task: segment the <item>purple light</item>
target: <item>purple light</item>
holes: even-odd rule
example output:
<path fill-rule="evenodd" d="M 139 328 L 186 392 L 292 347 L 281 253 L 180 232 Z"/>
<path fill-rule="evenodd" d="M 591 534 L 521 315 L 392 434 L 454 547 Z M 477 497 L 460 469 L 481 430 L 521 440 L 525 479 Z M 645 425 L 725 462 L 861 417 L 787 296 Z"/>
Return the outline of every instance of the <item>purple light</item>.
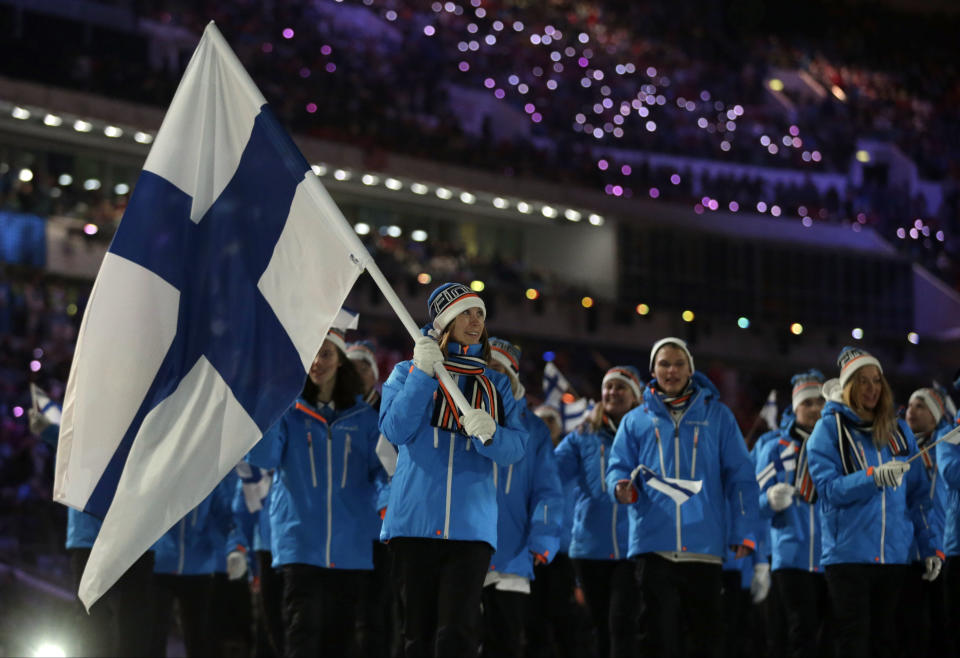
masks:
<path fill-rule="evenodd" d="M 677 174 L 675 173 L 670 176 L 670 182 L 674 185 L 679 185 L 681 181 L 681 177 Z"/>
<path fill-rule="evenodd" d="M 299 72 L 300 77 L 303 78 L 307 78 L 309 77 L 311 73 L 310 69 L 306 67 L 302 67 Z"/>
<path fill-rule="evenodd" d="M 38 372 L 41 368 L 41 364 L 39 360 L 32 360 L 29 365 L 31 371 L 34 372 Z"/>
<path fill-rule="evenodd" d="M 708 196 L 704 196 L 700 201 L 701 204 L 706 207 L 709 207 L 711 200 L 712 199 Z"/>
<path fill-rule="evenodd" d="M 538 112 L 534 112 L 531 116 L 531 120 L 535 123 L 540 123 L 542 120 L 542 115 Z"/>
<path fill-rule="evenodd" d="M 306 109 L 307 112 L 312 114 L 316 112 L 318 108 L 316 104 L 312 102 L 308 103 L 307 102 Z"/>
<path fill-rule="evenodd" d="M 268 42 L 264 42 L 261 47 L 263 53 L 271 53 L 273 50 L 273 46 L 272 44 Z"/>
<path fill-rule="evenodd" d="M 326 44 L 321 46 L 320 51 L 322 55 L 327 56 L 331 54 L 332 52 L 332 47 Z"/>
<path fill-rule="evenodd" d="M 495 98 L 501 99 L 505 98 L 506 92 L 502 89 L 499 88 L 494 91 Z"/>
<path fill-rule="evenodd" d="M 628 164 L 624 164 L 621 168 L 621 172 L 624 176 L 628 176 L 632 174 L 632 169 L 630 165 Z"/>
<path fill-rule="evenodd" d="M 461 72 L 465 72 L 469 71 L 470 67 L 469 63 L 465 61 L 461 61 L 458 65 L 458 67 Z"/>
<path fill-rule="evenodd" d="M 336 65 L 332 62 L 330 62 L 326 64 L 325 68 L 327 72 L 332 73 L 336 71 Z"/>
<path fill-rule="evenodd" d="M 424 34 L 429 37 L 429 36 L 433 36 L 436 32 L 435 28 L 431 25 L 426 25 L 423 29 Z"/>
<path fill-rule="evenodd" d="M 605 193 L 609 195 L 610 194 L 612 194 L 613 185 L 611 184 L 607 184 L 604 189 Z"/>
<path fill-rule="evenodd" d="M 292 39 L 294 36 L 294 30 L 291 28 L 285 28 L 282 32 L 283 37 L 286 39 Z"/>
<path fill-rule="evenodd" d="M 866 222 L 866 217 L 865 213 L 861 212 L 857 214 L 857 222 L 861 223 L 862 224 Z"/>
<path fill-rule="evenodd" d="M 22 416 L 24 412 L 23 408 L 19 406 L 15 406 L 13 409 L 13 413 L 14 417 L 18 418 Z"/>
<path fill-rule="evenodd" d="M 660 193 L 658 189 L 659 188 L 653 187 L 649 189 L 649 195 L 652 199 L 656 199 L 660 197 Z"/>
<path fill-rule="evenodd" d="M 802 223 L 804 227 L 810 227 L 813 225 L 813 221 L 811 217 L 805 215 L 802 219 Z"/>
<path fill-rule="evenodd" d="M 923 225 L 924 225 L 923 220 L 918 218 L 914 222 L 914 227 L 918 229 L 922 229 Z"/>
<path fill-rule="evenodd" d="M 739 205 L 737 201 L 730 201 L 728 205 L 729 210 L 732 212 L 737 212 L 739 209 Z"/>
<path fill-rule="evenodd" d="M 614 185 L 612 189 L 612 191 L 613 195 L 618 197 L 622 196 L 623 192 L 623 190 L 622 186 L 618 185 Z"/>
<path fill-rule="evenodd" d="M 484 86 L 489 89 L 493 89 L 494 88 L 496 84 L 494 79 L 492 78 L 486 78 L 484 81 Z"/>
<path fill-rule="evenodd" d="M 602 171 L 606 171 L 608 169 L 609 165 L 608 161 L 604 159 L 600 159 L 597 164 L 598 168 Z"/>
<path fill-rule="evenodd" d="M 909 232 L 910 237 L 915 240 L 919 238 L 919 233 L 916 228 L 911 228 Z"/>
<path fill-rule="evenodd" d="M 584 57 L 580 57 L 578 60 L 578 64 L 581 68 L 585 68 L 589 65 L 589 61 L 588 59 Z"/>
<path fill-rule="evenodd" d="M 698 203 L 694 206 L 694 210 L 696 214 L 703 214 L 704 212 L 704 206 Z"/>
<path fill-rule="evenodd" d="M 527 114 L 531 114 L 535 112 L 536 108 L 535 107 L 532 103 L 527 103 L 524 107 L 524 109 Z"/>
<path fill-rule="evenodd" d="M 715 199 L 711 199 L 709 204 L 709 208 L 714 211 L 715 211 L 719 208 L 719 204 L 717 200 Z"/>
<path fill-rule="evenodd" d="M 937 232 L 935 236 L 938 241 L 943 242 L 945 241 L 945 236 L 944 232 L 941 230 Z"/>
<path fill-rule="evenodd" d="M 95 235 L 98 231 L 98 226 L 92 223 L 88 223 L 84 225 L 83 230 L 85 234 L 90 236 Z"/>
<path fill-rule="evenodd" d="M 903 227 L 899 227 L 896 232 L 897 237 L 900 239 L 905 239 L 906 237 L 906 232 L 904 228 Z"/>

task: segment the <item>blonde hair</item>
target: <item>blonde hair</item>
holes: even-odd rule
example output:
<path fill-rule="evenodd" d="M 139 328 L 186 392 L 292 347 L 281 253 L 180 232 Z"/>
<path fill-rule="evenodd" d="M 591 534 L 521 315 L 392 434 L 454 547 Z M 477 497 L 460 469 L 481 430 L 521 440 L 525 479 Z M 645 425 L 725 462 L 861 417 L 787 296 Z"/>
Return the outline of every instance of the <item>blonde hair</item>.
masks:
<path fill-rule="evenodd" d="M 892 391 L 885 377 L 879 370 L 881 385 L 881 393 L 876 406 L 872 411 L 862 407 L 855 401 L 859 399 L 859 378 L 852 376 L 844 388 L 842 394 L 843 402 L 859 417 L 864 420 L 873 420 L 873 442 L 879 448 L 891 444 L 891 438 L 896 426 Z"/>

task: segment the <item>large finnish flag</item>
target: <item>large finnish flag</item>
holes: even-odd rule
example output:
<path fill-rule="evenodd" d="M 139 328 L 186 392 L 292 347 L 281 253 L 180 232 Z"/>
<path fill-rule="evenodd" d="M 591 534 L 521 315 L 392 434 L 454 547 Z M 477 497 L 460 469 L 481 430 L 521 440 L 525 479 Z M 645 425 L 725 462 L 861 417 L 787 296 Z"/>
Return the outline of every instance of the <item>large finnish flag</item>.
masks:
<path fill-rule="evenodd" d="M 285 410 L 302 388 L 306 373 L 344 299 L 368 261 L 368 255 L 215 26 L 210 23 L 190 61 L 149 154 L 128 207 L 96 279 L 82 324 L 65 395 L 53 499 L 105 519 L 80 583 L 80 598 L 89 607 L 170 527 L 204 499 Z"/>

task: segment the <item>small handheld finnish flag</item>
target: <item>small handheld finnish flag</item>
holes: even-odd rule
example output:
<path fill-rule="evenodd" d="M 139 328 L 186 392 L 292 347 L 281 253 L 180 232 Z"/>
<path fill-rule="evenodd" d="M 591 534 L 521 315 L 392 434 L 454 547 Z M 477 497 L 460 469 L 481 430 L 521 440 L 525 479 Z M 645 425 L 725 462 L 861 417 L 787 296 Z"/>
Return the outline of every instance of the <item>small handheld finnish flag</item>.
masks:
<path fill-rule="evenodd" d="M 559 408 L 562 403 L 562 397 L 569 387 L 569 383 L 552 361 L 545 364 L 543 373 L 542 384 L 544 399 L 544 403 L 555 408 Z"/>
<path fill-rule="evenodd" d="M 52 425 L 60 426 L 61 422 L 62 411 L 60 405 L 54 402 L 44 390 L 31 383 L 30 388 L 32 404 L 33 408 L 38 412 Z"/>
<path fill-rule="evenodd" d="M 236 471 L 241 481 L 242 492 L 246 508 L 251 514 L 263 509 L 263 503 L 269 493 L 272 483 L 273 469 L 262 469 L 242 460 L 236 467 Z"/>
<path fill-rule="evenodd" d="M 760 413 L 761 418 L 766 422 L 769 431 L 777 428 L 777 391 L 773 388 L 769 393 L 764 405 Z"/>
<path fill-rule="evenodd" d="M 65 395 L 54 486 L 54 500 L 104 519 L 82 577 L 79 596 L 89 608 L 165 531 L 201 502 L 287 409 L 302 388 L 308 370 L 349 291 L 371 259 L 216 27 L 210 22 L 192 56 L 152 146 L 116 234 L 100 268 L 81 325 Z"/>
<path fill-rule="evenodd" d="M 797 450 L 794 442 L 791 442 L 782 450 L 774 452 L 772 461 L 757 475 L 758 486 L 762 489 L 770 479 L 775 477 L 777 473 L 784 473 L 796 470 L 797 462 Z"/>
<path fill-rule="evenodd" d="M 655 490 L 663 493 L 681 505 L 700 492 L 702 488 L 702 480 L 687 480 L 662 476 L 646 466 L 642 464 L 637 466 L 631 474 L 631 484 L 636 483 L 638 478 L 642 478 L 645 484 Z"/>

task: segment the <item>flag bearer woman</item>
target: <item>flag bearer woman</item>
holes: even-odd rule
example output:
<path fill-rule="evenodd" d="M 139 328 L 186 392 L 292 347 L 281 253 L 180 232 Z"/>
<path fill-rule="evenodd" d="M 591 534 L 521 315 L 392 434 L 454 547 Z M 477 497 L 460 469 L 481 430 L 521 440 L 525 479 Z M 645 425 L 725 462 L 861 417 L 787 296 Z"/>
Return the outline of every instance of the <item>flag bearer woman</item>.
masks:
<path fill-rule="evenodd" d="M 339 330 L 331 330 L 314 360 L 300 398 L 248 454 L 248 461 L 262 468 L 276 468 L 269 511 L 273 565 L 283 573 L 283 619 L 286 656 L 352 655 L 358 593 L 363 591 L 372 570 L 372 542 L 379 524 L 376 508 L 377 491 L 385 476 L 374 449 L 379 435 L 376 413 L 362 399 L 363 385 L 351 361 L 345 355 L 345 343 Z"/>
<path fill-rule="evenodd" d="M 629 519 L 620 505 L 611 499 L 605 480 L 606 467 L 617 428 L 624 415 L 640 403 L 643 384 L 636 369 L 631 366 L 616 366 L 606 372 L 602 381 L 600 404 L 596 405 L 583 425 L 563 439 L 555 450 L 561 482 L 576 484 L 578 490 L 569 553 L 593 620 L 597 635 L 597 648 L 600 658 L 635 654 L 638 617 L 640 613 L 633 575 L 633 565 L 627 558 Z"/>
<path fill-rule="evenodd" d="M 528 437 L 520 416 L 520 404 L 514 397 L 507 377 L 484 367 L 490 358 L 484 302 L 470 288 L 458 283 L 447 283 L 434 290 L 427 301 L 431 321 L 415 344 L 412 360 L 397 364 L 382 390 L 380 430 L 399 450 L 381 535 L 394 553 L 394 579 L 401 600 L 402 640 L 406 656 L 477 656 L 480 637 L 480 610 L 483 581 L 497 543 L 497 498 L 494 476 L 495 464 L 505 468 L 522 458 Z M 473 408 L 461 413 L 456 409 L 451 396 L 434 377 L 435 365 L 444 364 Z"/>
<path fill-rule="evenodd" d="M 911 544 L 915 539 L 925 564 L 926 578 L 933 580 L 942 566 L 942 521 L 930 504 L 921 468 L 912 468 L 906 460 L 917 453 L 915 438 L 906 423 L 895 418 L 891 391 L 877 359 L 860 348 L 845 347 L 839 356 L 840 377 L 823 385 L 827 403 L 808 441 L 809 471 L 821 504 L 822 556 L 834 623 L 833 639 L 836 656 L 864 655 L 889 656 L 896 650 L 898 631 L 906 632 L 911 618 L 897 615 Z"/>
<path fill-rule="evenodd" d="M 653 345 L 650 355 L 651 382 L 642 406 L 625 415 L 618 429 L 607 474 L 607 486 L 621 503 L 629 503 L 630 525 L 629 556 L 635 558 L 637 578 L 648 615 L 650 655 L 717 655 L 721 613 L 721 562 L 728 545 L 738 558 L 748 555 L 756 546 L 758 492 L 752 463 L 732 412 L 719 399 L 719 392 L 703 374 L 694 370 L 694 361 L 684 340 L 666 337 Z M 666 493 L 663 478 L 702 481 L 702 489 L 684 501 Z M 640 465 L 647 466 L 651 479 L 631 476 Z"/>

